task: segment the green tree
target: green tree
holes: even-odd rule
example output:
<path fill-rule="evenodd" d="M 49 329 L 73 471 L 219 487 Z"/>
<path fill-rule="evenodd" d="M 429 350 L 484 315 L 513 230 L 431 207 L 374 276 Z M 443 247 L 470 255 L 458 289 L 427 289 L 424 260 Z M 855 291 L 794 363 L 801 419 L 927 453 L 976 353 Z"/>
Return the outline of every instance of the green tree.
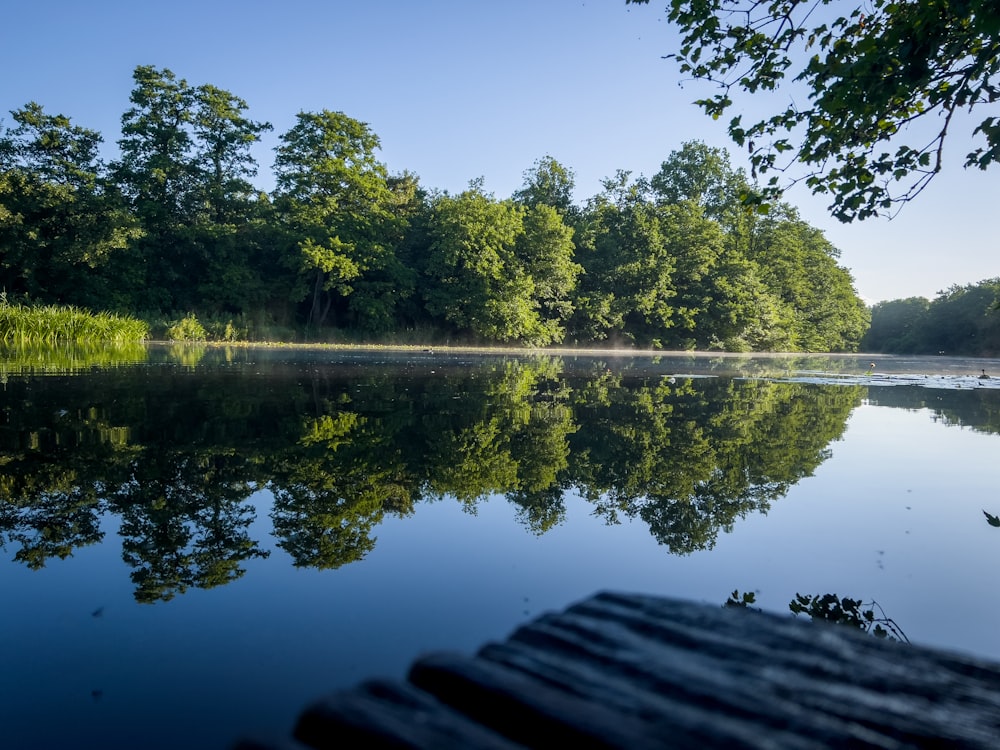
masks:
<path fill-rule="evenodd" d="M 1000 278 L 994 278 L 963 286 L 955 285 L 941 293 L 932 301 L 922 322 L 921 330 L 923 343 L 920 350 L 925 353 L 945 353 L 955 355 L 995 356 L 1000 350 L 1000 312 L 996 311 L 1000 299 Z"/>
<path fill-rule="evenodd" d="M 780 324 L 788 329 L 790 349 L 801 351 L 855 351 L 870 322 L 870 313 L 856 293 L 850 273 L 836 262 L 840 253 L 823 235 L 822 231 L 803 221 L 792 207 L 780 203 L 777 210 L 760 222 L 751 257 L 756 263 L 765 284 L 780 302 Z"/>
<path fill-rule="evenodd" d="M 787 334 L 781 324 L 780 302 L 762 281 L 760 270 L 732 243 L 728 242 L 721 225 L 705 216 L 702 207 L 690 200 L 684 200 L 660 208 L 661 224 L 669 251 L 675 262 L 674 326 L 666 340 L 670 348 L 722 349 L 732 351 L 787 349 Z"/>
<path fill-rule="evenodd" d="M 922 350 L 921 342 L 923 325 L 931 302 L 924 297 L 913 297 L 905 299 L 901 299 L 879 302 L 871 308 L 871 324 L 861 343 L 861 347 L 864 351 L 910 353 Z"/>
<path fill-rule="evenodd" d="M 362 325 L 373 318 L 380 324 L 391 319 L 397 297 L 392 280 L 404 274 L 391 242 L 399 215 L 393 211 L 399 204 L 390 187 L 386 168 L 374 155 L 381 143 L 368 125 L 339 112 L 324 110 L 318 113 L 300 112 L 295 125 L 281 137 L 275 160 L 276 181 L 275 203 L 292 249 L 288 261 L 300 280 L 294 298 L 304 301 L 308 324 L 319 327 L 333 317 L 342 317 L 351 312 L 348 302 L 355 295 L 354 320 Z"/>
<path fill-rule="evenodd" d="M 274 288 L 276 262 L 265 223 L 271 220 L 270 205 L 249 181 L 257 175 L 257 165 L 250 148 L 272 127 L 269 123 L 250 120 L 245 116 L 248 106 L 244 100 L 222 89 L 206 83 L 196 89 L 191 126 L 194 149 L 192 156 L 197 176 L 196 190 L 199 207 L 196 224 L 191 230 L 192 242 L 197 244 L 204 259 L 204 272 L 197 285 L 196 296 L 185 308 L 195 308 L 216 314 L 253 311 L 267 304 L 271 297 L 285 290 Z"/>
<path fill-rule="evenodd" d="M 116 190 L 108 183 L 104 166 L 97 157 L 102 138 L 98 132 L 74 125 L 63 115 L 47 115 L 39 104 L 31 103 L 11 113 L 17 127 L 0 133 L 0 283 L 8 293 L 26 295 L 40 302 L 79 305 L 92 308 L 121 308 L 122 300 L 115 294 L 114 263 L 138 232 Z"/>
<path fill-rule="evenodd" d="M 569 217 L 576 213 L 573 201 L 573 194 L 575 187 L 575 173 L 550 156 L 547 155 L 535 162 L 531 168 L 523 173 L 524 184 L 513 196 L 514 200 L 530 207 L 545 205 L 554 208 L 564 217 Z"/>
<path fill-rule="evenodd" d="M 702 207 L 706 216 L 725 225 L 735 211 L 746 212 L 740 198 L 751 189 L 743 172 L 732 169 L 729 154 L 725 149 L 710 147 L 699 141 L 688 141 L 670 154 L 650 181 L 650 185 L 657 202 L 663 204 L 673 204 L 685 201 L 691 201 Z"/>
<path fill-rule="evenodd" d="M 429 253 L 425 271 L 426 280 L 425 297 L 428 311 L 463 332 L 494 341 L 520 341 L 543 344 L 559 335 L 558 317 L 561 313 L 565 287 L 573 273 L 571 264 L 565 263 L 569 236 L 555 212 L 535 208 L 531 235 L 525 237 L 525 208 L 510 200 L 500 201 L 484 193 L 479 183 L 475 183 L 458 196 L 441 195 L 434 201 Z M 561 262 L 565 269 L 562 279 L 557 275 L 541 289 L 547 313 L 555 316 L 546 326 L 539 313 L 538 285 L 531 270 L 546 271 L 546 266 Z"/>
<path fill-rule="evenodd" d="M 786 83 L 805 88 L 805 94 L 756 122 L 745 122 L 741 113 L 731 119 L 727 129 L 736 143 L 747 148 L 755 175 L 772 173 L 764 196 L 778 195 L 782 172 L 805 165 L 807 172 L 792 176 L 793 181 L 803 180 L 814 193 L 830 195 L 832 214 L 844 222 L 892 212 L 917 195 L 942 168 L 945 140 L 960 111 L 991 108 L 1000 95 L 995 79 L 1000 68 L 1000 34 L 993 0 L 906 2 L 883 0 L 836 6 L 829 0 L 791 0 L 787 2 L 743 2 L 739 0 L 710 0 L 695 3 L 671 0 L 666 13 L 683 35 L 676 58 L 682 74 L 717 85 L 719 92 L 698 102 L 708 115 L 718 119 L 735 107 L 734 98 L 739 90 L 758 99 Z M 981 144 L 966 156 L 965 165 L 984 169 L 1000 159 L 1000 121 L 988 115 L 972 130 Z M 912 126 L 918 120 L 932 131 Z M 645 5 L 649 0 L 625 0 Z"/>
<path fill-rule="evenodd" d="M 659 212 L 649 197 L 649 184 L 643 179 L 632 180 L 629 172 L 621 171 L 604 181 L 602 193 L 591 200 L 585 210 L 579 235 L 577 260 L 584 269 L 576 296 L 573 329 L 579 339 L 592 340 L 619 337 L 654 345 L 665 340 L 674 321 L 674 276 L 676 263 L 664 235 Z"/>
<path fill-rule="evenodd" d="M 261 134 L 273 129 L 269 123 L 253 121 L 244 116 L 249 106 L 244 100 L 222 89 L 207 84 L 197 87 L 192 118 L 192 131 L 195 149 L 194 160 L 200 174 L 198 189 L 201 194 L 201 202 L 216 225 L 237 222 L 245 218 L 247 203 L 255 200 L 257 192 L 249 180 L 257 175 L 257 164 L 250 151 L 251 147 L 260 140 Z"/>
<path fill-rule="evenodd" d="M 195 87 L 169 70 L 140 65 L 133 73 L 135 85 L 130 98 L 133 106 L 122 116 L 121 158 L 114 166 L 115 177 L 128 199 L 145 232 L 139 247 L 139 265 L 132 270 L 135 309 L 151 308 L 164 312 L 199 309 L 238 311 L 260 302 L 261 294 L 246 294 L 246 289 L 263 285 L 261 278 L 249 278 L 248 270 L 255 267 L 253 251 L 261 245 L 249 235 L 261 207 L 257 195 L 247 179 L 257 172 L 250 148 L 271 125 L 246 119 L 247 104 L 242 99 L 211 85 Z"/>
<path fill-rule="evenodd" d="M 542 331 L 536 340 L 548 343 L 562 341 L 565 334 L 565 324 L 573 312 L 572 296 L 582 267 L 574 262 L 575 248 L 572 229 L 564 223 L 563 217 L 556 208 L 545 204 L 537 204 L 527 210 L 523 216 L 523 232 L 516 240 L 514 250 L 517 259 L 533 282 L 534 290 L 534 304 Z"/>
<path fill-rule="evenodd" d="M 405 171 L 401 174 L 389 176 L 388 184 L 393 196 L 392 211 L 397 221 L 392 225 L 397 232 L 392 241 L 398 263 L 394 286 L 385 285 L 385 292 L 395 297 L 394 317 L 385 322 L 397 330 L 409 328 L 419 325 L 429 325 L 428 314 L 423 303 L 422 295 L 417 293 L 417 287 L 425 267 L 431 242 L 432 208 L 428 191 L 423 188 L 415 174 Z"/>
<path fill-rule="evenodd" d="M 137 254 L 129 272 L 133 289 L 133 309 L 172 310 L 186 303 L 192 280 L 200 277 L 194 252 L 183 231 L 184 226 L 193 223 L 197 205 L 193 187 L 195 180 L 191 154 L 193 147 L 190 125 L 194 107 L 194 91 L 184 79 L 179 79 L 169 70 L 158 70 L 151 66 L 138 66 L 133 73 L 135 85 L 130 97 L 133 106 L 122 115 L 122 137 L 119 141 L 121 157 L 113 166 L 115 181 L 122 189 L 143 229 L 144 237 L 137 245 Z"/>

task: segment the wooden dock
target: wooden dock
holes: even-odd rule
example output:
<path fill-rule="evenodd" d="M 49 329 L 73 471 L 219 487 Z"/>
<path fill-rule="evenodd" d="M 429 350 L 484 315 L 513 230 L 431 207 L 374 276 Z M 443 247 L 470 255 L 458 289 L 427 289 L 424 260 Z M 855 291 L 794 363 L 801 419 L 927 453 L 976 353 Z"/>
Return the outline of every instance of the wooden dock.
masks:
<path fill-rule="evenodd" d="M 1000 748 L 1000 665 L 965 656 L 877 639 L 848 627 L 762 613 L 645 596 L 601 593 L 560 613 L 545 615 L 516 631 L 506 642 L 486 645 L 475 656 L 431 655 L 413 664 L 406 682 L 372 681 L 328 697 L 305 709 L 289 739 L 242 741 L 238 750 L 295 750 L 337 748 L 464 748 L 502 750 L 517 748 L 800 748 L 869 747 Z"/>

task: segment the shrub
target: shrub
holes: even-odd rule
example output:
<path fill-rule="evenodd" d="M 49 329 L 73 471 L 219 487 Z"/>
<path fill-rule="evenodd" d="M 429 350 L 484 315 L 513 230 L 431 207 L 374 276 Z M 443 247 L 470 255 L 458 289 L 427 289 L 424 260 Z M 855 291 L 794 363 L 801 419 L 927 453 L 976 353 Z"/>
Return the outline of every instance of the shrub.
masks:
<path fill-rule="evenodd" d="M 194 314 L 190 314 L 176 321 L 169 325 L 166 331 L 167 338 L 172 341 L 205 341 L 208 337 L 207 331 Z"/>

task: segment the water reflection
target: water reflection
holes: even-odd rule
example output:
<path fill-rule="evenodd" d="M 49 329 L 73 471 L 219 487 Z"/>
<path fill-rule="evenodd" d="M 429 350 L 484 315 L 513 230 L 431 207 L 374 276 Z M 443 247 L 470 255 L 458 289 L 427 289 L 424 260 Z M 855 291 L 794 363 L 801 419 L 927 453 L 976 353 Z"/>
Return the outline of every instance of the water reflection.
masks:
<path fill-rule="evenodd" d="M 87 371 L 93 368 L 108 368 L 146 362 L 148 349 L 141 343 L 110 342 L 102 344 L 92 344 L 65 342 L 57 342 L 45 345 L 37 344 L 18 345 L 0 344 L 0 383 L 6 383 L 10 376 L 50 373 L 65 373 Z"/>
<path fill-rule="evenodd" d="M 243 576 L 247 561 L 267 555 L 250 530 L 257 514 L 250 496 L 264 488 L 274 495 L 270 521 L 277 543 L 301 568 L 336 568 L 363 559 L 376 545 L 375 530 L 386 516 L 407 517 L 429 500 L 457 501 L 471 513 L 490 495 L 506 496 L 526 531 L 541 535 L 565 519 L 568 492 L 584 497 L 607 523 L 641 518 L 657 541 L 675 555 L 707 549 L 742 516 L 766 510 L 829 457 L 829 445 L 843 434 L 848 416 L 870 393 L 865 386 L 775 382 L 768 380 L 672 374 L 648 359 L 624 363 L 554 357 L 505 357 L 383 362 L 361 357 L 330 363 L 313 356 L 267 363 L 231 353 L 208 355 L 212 366 L 196 367 L 197 358 L 180 367 L 162 362 L 90 372 L 87 376 L 9 377 L 0 400 L 0 539 L 18 562 L 34 569 L 104 540 L 102 517 L 117 517 L 122 553 L 140 602 L 165 601 L 191 588 L 213 588 Z M 941 417 L 996 431 L 997 408 L 971 394 L 893 388 L 877 395 L 909 409 L 932 398 Z"/>
<path fill-rule="evenodd" d="M 983 389 L 969 389 L 949 391 L 932 390 L 916 387 L 900 387 L 896 388 L 878 389 L 869 396 L 869 401 L 874 405 L 914 410 L 927 409 L 931 411 L 936 422 L 950 426 L 967 427 L 976 431 L 988 434 L 1000 434 L 1000 402 L 995 391 Z"/>

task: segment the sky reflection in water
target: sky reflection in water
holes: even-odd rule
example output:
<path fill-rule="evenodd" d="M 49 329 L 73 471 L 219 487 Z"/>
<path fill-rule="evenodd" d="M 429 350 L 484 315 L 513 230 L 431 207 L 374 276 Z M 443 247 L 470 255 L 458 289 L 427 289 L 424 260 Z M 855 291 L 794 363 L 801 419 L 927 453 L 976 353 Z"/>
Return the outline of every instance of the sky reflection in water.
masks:
<path fill-rule="evenodd" d="M 601 589 L 620 589 L 722 603 L 733 589 L 754 590 L 762 607 L 784 612 L 796 592 L 875 598 L 912 640 L 1000 659 L 1000 616 L 993 573 L 1000 562 L 1000 530 L 988 526 L 982 510 L 1000 514 L 999 392 L 985 388 L 865 387 L 865 359 L 746 365 L 744 360 L 550 359 L 391 356 L 396 369 L 343 355 L 335 368 L 327 355 L 238 354 L 179 365 L 163 359 L 110 376 L 27 378 L 10 373 L 3 392 L 0 629 L 5 666 L 0 674 L 5 747 L 223 747 L 241 732 L 285 732 L 309 699 L 373 675 L 399 677 L 413 658 L 430 649 L 470 651 L 544 611 L 559 608 Z M 218 498 L 235 536 L 218 547 L 230 579 L 195 576 L 180 588 L 147 583 L 148 603 L 137 602 L 137 570 L 189 571 L 198 540 L 208 538 L 205 506 L 195 503 L 179 521 L 144 492 L 158 476 L 167 488 L 161 496 L 188 503 L 199 485 L 189 477 L 163 477 L 183 467 L 223 479 L 233 491 Z M 103 541 L 45 558 L 37 570 L 13 559 L 26 543 L 41 545 L 64 492 L 82 482 L 101 481 L 96 494 Z M 287 524 L 298 517 L 362 533 L 335 533 L 325 559 L 315 545 L 326 537 L 296 531 Z M 170 541 L 202 524 L 202 536 L 173 550 L 189 568 L 164 566 Z M 845 379 L 842 386 L 784 381 L 814 377 L 817 371 Z M 345 503 L 323 505 L 323 492 L 359 494 Z M 975 363 L 932 362 L 967 377 Z M 240 471 L 262 488 L 239 495 Z M 301 484 L 325 469 L 333 479 Z"/>

